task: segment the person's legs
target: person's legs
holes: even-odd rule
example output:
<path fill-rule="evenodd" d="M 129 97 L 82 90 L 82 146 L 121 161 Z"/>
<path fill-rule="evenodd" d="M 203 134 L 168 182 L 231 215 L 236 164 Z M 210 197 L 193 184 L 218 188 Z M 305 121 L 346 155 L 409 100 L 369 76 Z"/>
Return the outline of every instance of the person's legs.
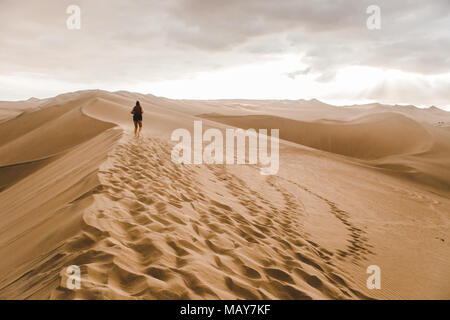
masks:
<path fill-rule="evenodd" d="M 135 137 L 137 136 L 138 128 L 138 121 L 134 121 L 134 125 L 135 129 L 134 131 Z"/>
<path fill-rule="evenodd" d="M 140 137 L 140 135 L 142 128 L 143 124 L 142 126 L 142 120 L 138 122 L 139 126 L 139 130 L 138 131 L 137 136 Z"/>

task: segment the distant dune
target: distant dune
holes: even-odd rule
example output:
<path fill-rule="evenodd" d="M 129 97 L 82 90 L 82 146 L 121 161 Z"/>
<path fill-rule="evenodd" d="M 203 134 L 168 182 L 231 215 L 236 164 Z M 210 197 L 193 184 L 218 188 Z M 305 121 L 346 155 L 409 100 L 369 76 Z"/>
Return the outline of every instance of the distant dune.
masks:
<path fill-rule="evenodd" d="M 407 153 L 415 153 L 422 152 L 429 147 L 431 137 L 422 125 L 402 115 L 393 113 L 380 113 L 382 114 L 369 115 L 355 120 L 344 122 L 308 122 L 293 120 L 272 116 L 243 116 L 239 117 L 227 116 L 203 116 L 209 119 L 246 129 L 251 128 L 281 128 L 280 138 L 289 141 L 314 148 L 361 159 L 378 159 L 383 157 Z"/>
<path fill-rule="evenodd" d="M 450 136 L 447 131 L 425 123 L 421 123 L 399 113 L 389 112 L 381 112 L 367 115 L 348 121 L 339 121 L 335 120 L 307 122 L 266 115 L 238 116 L 226 116 L 215 114 L 199 115 L 204 118 L 244 129 L 257 128 L 280 129 L 280 138 L 288 141 L 333 153 L 363 160 L 368 164 L 391 169 L 400 173 L 408 173 L 412 170 L 429 184 L 445 191 L 450 190 L 450 163 L 446 160 L 450 158 Z M 429 162 L 440 163 L 439 169 L 433 168 L 428 168 L 422 172 L 407 160 L 415 157 L 416 163 Z M 432 180 L 435 180 L 435 185 L 431 184 Z"/>
<path fill-rule="evenodd" d="M 280 101 L 227 100 L 202 101 L 174 100 L 136 93 L 93 90 L 65 94 L 52 98 L 19 102 L 0 102 L 0 258 L 0 299 L 355 299 L 450 298 L 450 250 L 450 135 L 450 113 L 438 109 L 378 105 L 335 107 L 316 100 Z M 280 170 L 276 176 L 262 176 L 256 165 L 177 165 L 170 160 L 172 131 L 179 128 L 193 129 L 193 120 L 203 120 L 204 128 L 230 128 L 280 129 Z M 136 100 L 140 100 L 145 111 L 143 139 L 134 139 L 130 111 Z M 366 286 L 368 265 L 378 265 L 382 271 L 381 290 L 369 290 Z M 82 281 L 80 289 L 67 288 L 67 266 L 80 266 Z"/>

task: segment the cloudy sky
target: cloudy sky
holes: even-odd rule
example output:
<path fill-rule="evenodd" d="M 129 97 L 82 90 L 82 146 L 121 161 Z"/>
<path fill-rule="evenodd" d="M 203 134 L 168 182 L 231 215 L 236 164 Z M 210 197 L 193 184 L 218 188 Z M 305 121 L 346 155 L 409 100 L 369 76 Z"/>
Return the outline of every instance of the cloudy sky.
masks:
<path fill-rule="evenodd" d="M 0 0 L 0 100 L 12 100 L 54 96 L 60 93 L 84 89 L 127 90 L 175 98 L 215 99 L 220 98 L 292 99 L 317 99 L 336 104 L 377 102 L 450 107 L 450 0 L 369 0 L 281 0 L 30 0 L 24 1 Z M 66 13 L 69 5 L 77 5 L 81 11 L 81 29 L 70 30 L 66 21 L 73 15 Z M 369 30 L 367 22 L 374 12 L 366 13 L 369 5 L 378 5 L 381 13 L 381 29 Z"/>

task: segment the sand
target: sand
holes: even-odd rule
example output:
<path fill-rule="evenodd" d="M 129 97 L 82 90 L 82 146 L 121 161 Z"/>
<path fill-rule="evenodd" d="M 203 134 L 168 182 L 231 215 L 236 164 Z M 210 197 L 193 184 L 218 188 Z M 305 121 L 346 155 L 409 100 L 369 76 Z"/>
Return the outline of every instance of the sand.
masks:
<path fill-rule="evenodd" d="M 450 299 L 450 198 L 450 143 L 448 126 L 450 113 L 438 109 L 377 105 L 335 107 L 316 101 L 266 101 L 232 100 L 201 101 L 173 100 L 123 91 L 113 93 L 96 90 L 77 92 L 43 100 L 34 99 L 24 102 L 0 102 L 0 278 L 0 299 L 414 299 Z M 280 128 L 280 169 L 277 175 L 262 176 L 257 165 L 176 165 L 169 156 L 174 143 L 170 140 L 171 132 L 178 128 L 192 129 L 194 120 L 203 120 L 204 128 Z M 141 139 L 134 138 L 129 113 L 137 98 L 144 107 L 144 130 Z M 366 268 L 374 264 L 381 268 L 381 290 L 368 290 Z M 67 266 L 81 267 L 81 289 L 67 289 Z"/>

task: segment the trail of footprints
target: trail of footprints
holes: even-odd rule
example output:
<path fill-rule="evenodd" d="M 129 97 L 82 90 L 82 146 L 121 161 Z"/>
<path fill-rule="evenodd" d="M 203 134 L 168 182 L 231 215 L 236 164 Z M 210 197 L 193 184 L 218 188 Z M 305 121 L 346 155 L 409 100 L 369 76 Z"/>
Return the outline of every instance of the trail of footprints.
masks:
<path fill-rule="evenodd" d="M 231 298 L 254 299 L 368 298 L 354 289 L 352 283 L 333 262 L 336 254 L 342 259 L 349 257 L 359 259 L 370 253 L 364 232 L 350 223 L 348 214 L 332 202 L 297 184 L 297 186 L 328 203 L 330 212 L 346 225 L 353 240 L 343 252 L 333 253 L 310 240 L 302 225 L 303 205 L 294 195 L 284 188 L 278 177 L 269 177 L 265 182 L 282 196 L 283 205 L 279 206 L 267 200 L 224 166 L 208 166 L 210 180 L 226 198 L 232 197 L 233 207 L 221 202 L 221 197 L 205 191 L 197 172 L 205 167 L 177 165 L 170 160 L 170 145 L 158 139 L 142 139 L 138 142 L 130 138 L 117 146 L 109 161 L 110 167 L 100 170 L 101 185 L 94 192 L 94 197 L 102 204 L 97 208 L 91 208 L 84 213 L 83 233 L 73 239 L 66 245 L 71 258 L 64 263 L 81 266 L 83 283 L 81 290 L 68 290 L 64 284 L 65 277 L 60 277 L 61 284 L 52 294 L 52 298 L 76 298 L 199 299 Z"/>
<path fill-rule="evenodd" d="M 372 245 L 368 241 L 366 234 L 366 232 L 352 223 L 349 218 L 350 214 L 344 210 L 340 209 L 337 204 L 330 200 L 312 191 L 308 188 L 296 182 L 289 180 L 283 180 L 295 185 L 306 192 L 323 201 L 329 206 L 331 212 L 336 218 L 340 220 L 342 224 L 346 227 L 350 237 L 348 240 L 349 243 L 346 250 L 338 250 L 339 259 L 342 260 L 350 256 L 357 265 L 359 261 L 367 260 L 367 255 L 374 253 L 371 251 Z"/>

